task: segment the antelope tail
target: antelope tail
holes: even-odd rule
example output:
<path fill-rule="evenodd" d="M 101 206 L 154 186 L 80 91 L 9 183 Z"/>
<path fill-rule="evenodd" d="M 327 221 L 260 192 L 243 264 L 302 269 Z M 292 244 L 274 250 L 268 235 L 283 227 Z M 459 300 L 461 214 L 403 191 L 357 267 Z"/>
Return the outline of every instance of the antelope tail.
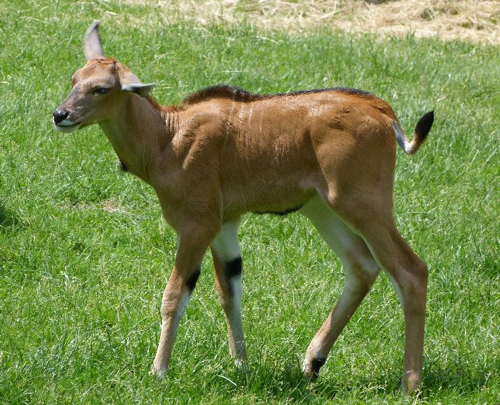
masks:
<path fill-rule="evenodd" d="M 421 117 L 416 126 L 413 137 L 410 142 L 403 130 L 397 121 L 393 121 L 393 128 L 395 133 L 396 139 L 401 148 L 408 154 L 412 154 L 416 153 L 425 140 L 432 126 L 434 119 L 434 111 L 430 111 Z"/>

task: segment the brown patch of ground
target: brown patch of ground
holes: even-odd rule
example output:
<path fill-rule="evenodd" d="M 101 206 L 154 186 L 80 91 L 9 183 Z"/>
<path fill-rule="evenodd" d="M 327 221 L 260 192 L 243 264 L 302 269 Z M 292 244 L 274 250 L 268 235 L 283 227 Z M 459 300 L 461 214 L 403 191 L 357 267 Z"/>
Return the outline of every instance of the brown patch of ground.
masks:
<path fill-rule="evenodd" d="M 120 203 L 110 200 L 105 200 L 100 204 L 100 208 L 105 211 L 112 213 L 122 213 L 126 212 L 126 210 Z"/>
<path fill-rule="evenodd" d="M 80 204 L 68 206 L 65 206 L 65 208 L 70 208 L 80 210 L 88 210 L 93 209 L 102 210 L 111 213 L 126 213 L 126 210 L 119 202 L 110 200 L 105 200 L 101 202 L 93 205 L 87 204 Z"/>
<path fill-rule="evenodd" d="M 199 24 L 222 23 L 237 24 L 243 21 L 261 27 L 303 31 L 318 26 L 325 26 L 350 32 L 369 32 L 384 35 L 404 36 L 410 34 L 420 37 L 435 37 L 445 40 L 457 40 L 478 43 L 486 43 L 498 45 L 500 41 L 500 1 L 460 0 L 299 0 L 278 1 L 266 0 L 211 0 L 207 1 L 193 0 L 119 0 L 126 3 L 153 5 L 160 8 L 168 20 L 174 21 L 182 20 L 195 21 Z"/>

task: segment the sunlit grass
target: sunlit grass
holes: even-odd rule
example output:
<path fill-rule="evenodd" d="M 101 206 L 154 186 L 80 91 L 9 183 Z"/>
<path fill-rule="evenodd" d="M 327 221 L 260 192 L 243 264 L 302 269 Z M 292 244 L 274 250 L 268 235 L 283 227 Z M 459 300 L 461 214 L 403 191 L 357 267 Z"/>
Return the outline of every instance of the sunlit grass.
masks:
<path fill-rule="evenodd" d="M 159 206 L 152 190 L 133 177 L 120 173 L 111 147 L 97 127 L 66 136 L 51 128 L 51 112 L 70 90 L 70 74 L 84 63 L 80 40 L 91 21 L 101 19 L 105 51 L 128 65 L 143 81 L 159 83 L 153 94 L 163 103 L 176 103 L 193 90 L 219 83 L 229 83 L 256 92 L 266 93 L 344 85 L 371 91 L 391 103 L 408 133 L 425 110 L 436 109 L 436 122 L 427 143 L 414 158 L 399 154 L 395 190 L 395 215 L 402 234 L 430 266 L 429 303 L 426 342 L 425 385 L 420 397 L 423 402 L 460 403 L 496 403 L 499 395 L 498 316 L 498 163 L 500 68 L 498 48 L 404 38 L 379 41 L 369 36 L 356 37 L 317 30 L 303 35 L 216 26 L 202 28 L 188 24 L 164 24 L 152 7 L 130 7 L 109 2 L 44 1 L 1 4 L 0 116 L 0 403 L 160 403 L 169 401 L 215 403 L 293 402 L 388 403 L 403 401 L 398 387 L 403 355 L 403 319 L 397 299 L 385 275 L 381 277 L 336 344 L 318 382 L 311 384 L 300 378 L 300 366 L 306 347 L 342 292 L 342 267 L 303 217 L 246 216 L 240 234 L 244 260 L 243 320 L 248 342 L 249 368 L 238 371 L 228 357 L 225 322 L 216 297 L 210 260 L 205 260 L 200 281 L 179 331 L 169 375 L 162 383 L 148 376 L 159 334 L 161 295 L 174 260 L 175 235 L 161 226 Z"/>

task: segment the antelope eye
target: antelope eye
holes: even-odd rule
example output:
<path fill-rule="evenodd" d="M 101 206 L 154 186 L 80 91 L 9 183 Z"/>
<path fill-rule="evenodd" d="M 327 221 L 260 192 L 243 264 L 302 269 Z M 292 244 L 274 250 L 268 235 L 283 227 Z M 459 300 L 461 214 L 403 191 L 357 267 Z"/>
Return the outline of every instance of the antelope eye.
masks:
<path fill-rule="evenodd" d="M 108 93 L 110 90 L 110 88 L 101 87 L 103 88 L 98 88 L 92 91 L 94 92 L 91 92 L 95 95 L 100 95 Z"/>

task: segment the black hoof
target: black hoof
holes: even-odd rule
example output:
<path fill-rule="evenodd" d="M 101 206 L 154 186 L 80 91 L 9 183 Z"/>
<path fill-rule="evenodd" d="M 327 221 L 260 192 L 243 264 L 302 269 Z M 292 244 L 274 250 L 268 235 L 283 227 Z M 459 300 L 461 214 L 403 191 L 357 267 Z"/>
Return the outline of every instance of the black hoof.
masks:
<path fill-rule="evenodd" d="M 317 358 L 312 361 L 311 364 L 312 377 L 315 379 L 318 377 L 320 368 L 325 364 L 326 360 L 325 358 Z"/>

